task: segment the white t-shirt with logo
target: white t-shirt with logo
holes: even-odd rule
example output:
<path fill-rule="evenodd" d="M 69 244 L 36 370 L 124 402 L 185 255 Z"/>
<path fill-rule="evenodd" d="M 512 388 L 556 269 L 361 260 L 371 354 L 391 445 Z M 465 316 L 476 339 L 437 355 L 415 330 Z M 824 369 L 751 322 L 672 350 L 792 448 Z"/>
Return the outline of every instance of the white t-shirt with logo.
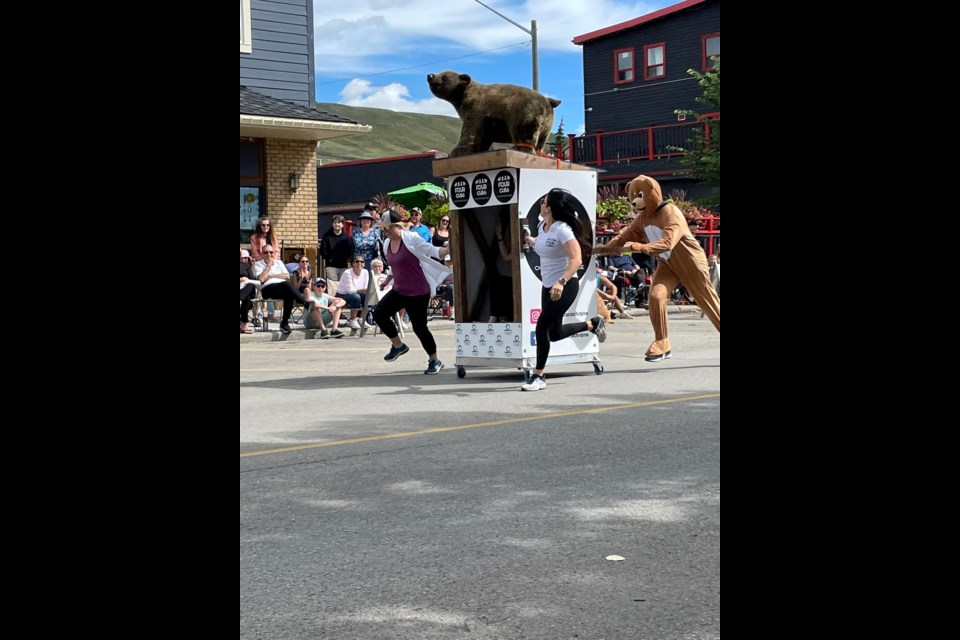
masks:
<path fill-rule="evenodd" d="M 544 221 L 540 222 L 534 248 L 540 259 L 542 285 L 545 289 L 552 287 L 566 271 L 569 259 L 564 244 L 575 238 L 573 231 L 569 225 L 563 222 L 555 220 L 549 231 L 544 231 Z"/>

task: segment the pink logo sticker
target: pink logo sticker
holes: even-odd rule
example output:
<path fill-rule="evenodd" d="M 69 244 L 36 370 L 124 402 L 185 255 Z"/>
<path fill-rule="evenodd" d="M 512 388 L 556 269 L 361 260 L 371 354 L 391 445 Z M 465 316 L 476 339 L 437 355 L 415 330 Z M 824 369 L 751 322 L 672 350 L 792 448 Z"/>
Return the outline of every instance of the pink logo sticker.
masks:
<path fill-rule="evenodd" d="M 541 313 L 541 309 L 531 309 L 530 314 L 530 321 L 532 324 L 536 324 Z"/>

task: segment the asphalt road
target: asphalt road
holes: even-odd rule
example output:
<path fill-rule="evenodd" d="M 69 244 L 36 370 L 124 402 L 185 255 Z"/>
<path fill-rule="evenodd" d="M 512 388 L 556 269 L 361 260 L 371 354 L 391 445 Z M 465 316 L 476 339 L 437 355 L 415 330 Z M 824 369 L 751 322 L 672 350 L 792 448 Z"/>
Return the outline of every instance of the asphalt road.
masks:
<path fill-rule="evenodd" d="M 411 352 L 392 364 L 381 361 L 389 343 L 384 337 L 241 345 L 240 358 L 240 637 L 279 640 L 298 638 L 379 639 L 719 639 L 720 339 L 711 325 L 696 313 L 670 316 L 674 358 L 658 363 L 644 363 L 643 352 L 653 335 L 647 318 L 617 322 L 600 350 L 606 373 L 596 377 L 590 364 L 548 368 L 545 391 L 521 393 L 519 371 L 475 369 L 459 380 L 452 365 L 437 376 L 423 376 L 426 358 L 411 335 Z M 452 322 L 432 321 L 443 360 L 452 350 Z"/>

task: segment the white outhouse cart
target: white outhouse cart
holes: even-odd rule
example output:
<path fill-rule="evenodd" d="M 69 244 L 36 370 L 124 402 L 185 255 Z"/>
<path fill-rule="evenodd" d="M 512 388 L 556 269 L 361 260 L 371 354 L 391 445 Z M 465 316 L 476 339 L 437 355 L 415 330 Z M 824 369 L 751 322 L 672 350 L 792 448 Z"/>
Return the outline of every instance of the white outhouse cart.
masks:
<path fill-rule="evenodd" d="M 591 251 L 595 240 L 596 208 L 596 172 L 590 168 L 513 150 L 501 150 L 434 160 L 434 175 L 446 177 L 450 201 L 452 265 L 454 269 L 455 345 L 457 376 L 464 378 L 468 367 L 521 368 L 527 377 L 536 365 L 536 322 L 540 312 L 542 283 L 540 278 L 539 257 L 534 251 L 523 251 L 521 239 L 526 229 L 536 236 L 539 220 L 539 201 L 551 188 L 559 187 L 570 191 L 580 203 L 578 212 L 583 222 L 583 264 L 578 272 L 579 292 L 563 323 L 583 321 L 595 315 L 597 306 L 595 264 Z M 577 363 L 591 363 L 597 375 L 603 373 L 596 334 L 585 331 L 551 345 L 547 366 Z M 491 315 L 491 291 L 495 295 L 508 295 L 512 300 L 512 312 L 505 322 L 488 322 Z M 508 261 L 501 260 L 496 238 L 500 231 L 516 259 Z"/>

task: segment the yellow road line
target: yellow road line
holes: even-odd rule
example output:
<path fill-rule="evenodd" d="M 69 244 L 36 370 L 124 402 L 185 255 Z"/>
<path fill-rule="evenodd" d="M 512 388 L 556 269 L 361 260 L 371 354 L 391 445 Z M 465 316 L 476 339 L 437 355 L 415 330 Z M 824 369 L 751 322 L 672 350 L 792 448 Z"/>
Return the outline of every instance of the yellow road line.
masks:
<path fill-rule="evenodd" d="M 504 425 L 508 424 L 535 421 L 577 415 L 608 412 L 626 409 L 721 397 L 719 393 L 712 393 L 660 400 L 632 403 L 587 409 L 582 409 L 531 416 L 509 418 L 493 421 L 427 429 L 375 436 L 362 437 L 316 443 L 241 453 L 240 458 L 292 452 L 327 447 L 411 437 L 469 429 Z"/>

